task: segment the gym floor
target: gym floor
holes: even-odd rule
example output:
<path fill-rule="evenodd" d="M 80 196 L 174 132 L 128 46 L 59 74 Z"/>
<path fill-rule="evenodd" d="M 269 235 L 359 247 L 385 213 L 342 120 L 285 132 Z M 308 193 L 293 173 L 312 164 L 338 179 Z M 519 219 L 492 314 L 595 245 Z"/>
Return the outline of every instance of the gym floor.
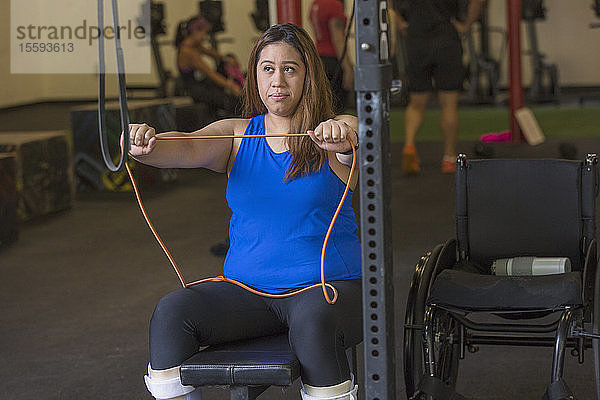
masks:
<path fill-rule="evenodd" d="M 48 399 L 151 399 L 142 380 L 147 364 L 148 323 L 155 303 L 164 294 L 179 287 L 178 279 L 143 221 L 132 193 L 79 193 L 72 209 L 22 224 L 19 240 L 0 252 L 0 352 L 3 361 L 0 366 L 0 398 L 9 400 Z M 431 140 L 418 143 L 424 173 L 415 178 L 401 175 L 399 163 L 401 143 L 392 144 L 392 196 L 396 325 L 397 399 L 405 399 L 402 373 L 402 343 L 404 310 L 409 283 L 415 263 L 425 251 L 454 235 L 454 177 L 439 173 L 440 141 Z M 180 170 L 176 182 L 146 188 L 142 194 L 153 221 L 189 280 L 219 274 L 223 259 L 211 255 L 209 248 L 226 238 L 229 212 L 225 202 L 225 176 L 201 170 Z M 537 400 L 541 398 L 549 381 L 552 358 L 551 349 L 487 347 L 467 356 L 460 366 L 458 390 L 466 396 L 482 399 L 506 399 Z M 0 111 L 0 126 L 5 130 L 69 129 L 68 104 L 50 104 Z M 593 369 L 591 355 L 588 351 L 584 366 L 567 354 L 565 380 L 580 400 L 593 398 Z M 552 138 L 540 146 L 497 144 L 493 146 L 497 157 L 559 157 L 560 139 Z M 575 147 L 579 159 L 589 152 L 600 152 L 599 138 L 571 137 L 568 142 Z M 299 399 L 297 384 L 287 389 L 271 387 L 260 399 Z M 209 388 L 204 391 L 206 399 L 229 399 L 229 393 L 222 388 Z M 459 142 L 459 150 L 472 156 L 474 141 L 470 139 Z M 359 385 L 362 380 L 362 355 L 359 355 Z M 358 210 L 359 195 L 355 192 L 354 204 Z"/>

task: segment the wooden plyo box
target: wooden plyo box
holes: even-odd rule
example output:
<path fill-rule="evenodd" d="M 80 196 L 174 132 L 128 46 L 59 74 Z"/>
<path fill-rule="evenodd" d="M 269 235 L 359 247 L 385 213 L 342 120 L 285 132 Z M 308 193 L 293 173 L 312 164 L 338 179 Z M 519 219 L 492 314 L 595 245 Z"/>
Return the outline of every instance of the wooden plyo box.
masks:
<path fill-rule="evenodd" d="M 0 152 L 14 154 L 16 158 L 17 217 L 19 221 L 25 221 L 38 216 L 69 208 L 73 205 L 74 192 L 71 154 L 66 131 L 38 131 L 34 132 L 0 132 Z"/>
<path fill-rule="evenodd" d="M 5 246 L 15 241 L 18 237 L 17 204 L 16 173 L 16 155 L 12 153 L 0 153 L 0 249 Z"/>
<path fill-rule="evenodd" d="M 98 130 L 98 104 L 92 104 L 71 108 L 71 123 L 73 139 L 75 179 L 77 191 L 132 191 L 131 184 L 125 170 L 114 172 L 105 167 L 101 152 Z M 176 129 L 174 105 L 167 100 L 135 100 L 128 103 L 131 123 L 146 123 L 155 128 L 158 132 Z M 108 139 L 108 143 L 114 163 L 117 164 L 120 156 L 119 140 L 121 133 L 120 112 L 118 102 L 106 102 L 106 127 Z M 174 170 L 161 170 L 130 160 L 129 164 L 138 183 L 142 185 L 147 185 L 174 179 Z"/>

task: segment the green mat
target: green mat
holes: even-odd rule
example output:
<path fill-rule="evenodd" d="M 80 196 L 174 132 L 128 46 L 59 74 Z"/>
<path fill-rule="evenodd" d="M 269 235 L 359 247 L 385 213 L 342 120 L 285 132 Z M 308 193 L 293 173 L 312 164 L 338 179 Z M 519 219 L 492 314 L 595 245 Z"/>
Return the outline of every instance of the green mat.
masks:
<path fill-rule="evenodd" d="M 600 137 L 600 107 L 573 107 L 543 106 L 531 108 L 540 126 L 546 137 L 566 138 L 581 137 Z M 459 140 L 478 140 L 482 134 L 509 130 L 509 112 L 507 108 L 465 108 L 459 109 L 460 127 Z M 426 113 L 424 122 L 417 136 L 417 141 L 441 141 L 442 137 L 439 126 L 440 109 L 430 109 Z M 390 110 L 390 123 L 391 141 L 401 143 L 404 139 L 404 110 Z"/>

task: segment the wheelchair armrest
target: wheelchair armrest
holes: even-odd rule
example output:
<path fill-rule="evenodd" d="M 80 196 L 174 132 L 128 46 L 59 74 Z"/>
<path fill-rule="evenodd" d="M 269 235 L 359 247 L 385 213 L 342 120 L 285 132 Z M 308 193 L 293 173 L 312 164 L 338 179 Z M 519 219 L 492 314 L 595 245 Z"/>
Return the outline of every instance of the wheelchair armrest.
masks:
<path fill-rule="evenodd" d="M 598 288 L 597 285 L 600 279 L 597 275 L 600 274 L 598 266 L 597 243 L 595 239 L 590 242 L 586 253 L 583 271 L 583 302 L 585 309 L 585 313 L 584 318 L 587 322 L 591 321 L 591 314 L 594 304 L 593 304 L 595 295 Z"/>

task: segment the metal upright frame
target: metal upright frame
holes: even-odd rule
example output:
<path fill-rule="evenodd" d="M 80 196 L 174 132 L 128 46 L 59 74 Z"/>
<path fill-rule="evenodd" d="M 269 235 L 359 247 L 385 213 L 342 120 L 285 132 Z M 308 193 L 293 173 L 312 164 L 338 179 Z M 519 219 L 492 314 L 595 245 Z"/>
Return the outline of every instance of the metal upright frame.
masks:
<path fill-rule="evenodd" d="M 395 399 L 395 340 L 391 224 L 391 202 L 389 132 L 389 101 L 392 73 L 389 57 L 387 22 L 387 0 L 355 0 L 356 63 L 355 76 L 360 150 L 359 155 L 361 206 L 361 230 L 363 285 L 363 311 L 365 391 L 367 400 L 384 400 Z"/>
<path fill-rule="evenodd" d="M 521 18 L 521 0 L 507 0 L 508 24 L 509 58 L 509 103 L 510 115 L 509 119 L 513 142 L 518 143 L 522 142 L 522 132 L 514 113 L 524 105 L 524 97 L 522 83 L 520 30 Z"/>

